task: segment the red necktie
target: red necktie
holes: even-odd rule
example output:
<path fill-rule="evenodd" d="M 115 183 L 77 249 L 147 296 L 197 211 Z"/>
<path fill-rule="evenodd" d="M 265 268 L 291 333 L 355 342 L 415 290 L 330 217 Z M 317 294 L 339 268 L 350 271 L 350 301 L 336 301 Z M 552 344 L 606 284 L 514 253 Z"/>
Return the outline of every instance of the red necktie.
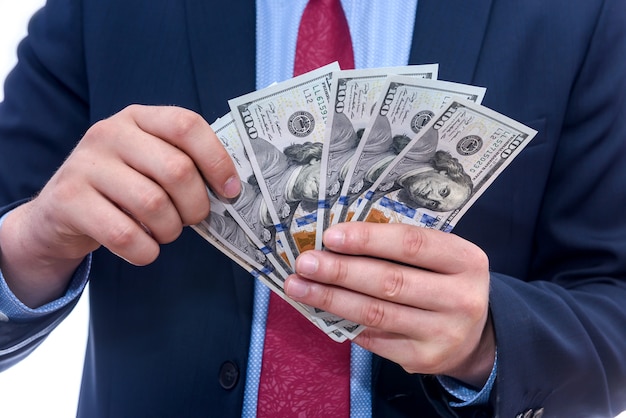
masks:
<path fill-rule="evenodd" d="M 309 0 L 302 16 L 299 28 L 296 49 L 294 68 L 294 77 L 335 61 L 338 61 L 342 69 L 354 69 L 354 58 L 351 39 L 348 24 L 340 0 Z"/>
<path fill-rule="evenodd" d="M 268 309 L 262 366 L 258 395 L 257 418 L 321 417 L 346 418 L 350 417 L 350 341 L 340 344 L 333 341 L 303 316 L 272 292 Z M 338 60 L 342 69 L 354 68 L 354 60 L 349 29 L 340 0 L 309 0 L 302 17 L 299 28 L 294 67 L 295 76 Z"/>

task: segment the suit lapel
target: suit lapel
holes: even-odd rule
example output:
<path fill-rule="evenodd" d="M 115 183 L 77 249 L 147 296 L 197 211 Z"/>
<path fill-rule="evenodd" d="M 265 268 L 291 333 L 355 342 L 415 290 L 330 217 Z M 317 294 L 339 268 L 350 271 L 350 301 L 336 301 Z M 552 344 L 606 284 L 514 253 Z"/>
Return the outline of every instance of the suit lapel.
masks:
<path fill-rule="evenodd" d="M 256 42 L 255 5 L 253 0 L 235 0 L 215 2 L 204 0 L 185 0 L 188 33 L 198 97 L 201 105 L 201 112 L 210 123 L 228 112 L 228 100 L 251 91 L 255 90 L 255 52 Z"/>
<path fill-rule="evenodd" d="M 204 0 L 185 0 L 188 35 L 196 86 L 196 91 L 200 105 L 200 112 L 210 124 L 217 118 L 223 116 L 229 111 L 228 100 L 251 91 L 255 90 L 255 55 L 256 41 L 255 8 L 253 0 L 233 0 L 225 2 L 215 2 Z M 248 329 L 250 325 L 254 282 L 252 277 L 240 267 L 233 262 L 233 285 L 239 308 L 242 329 Z"/>
<path fill-rule="evenodd" d="M 491 10 L 492 0 L 478 0 L 469 2 L 462 0 L 419 0 L 413 39 L 410 56 L 410 63 L 440 63 L 439 78 L 450 81 L 465 83 L 471 83 L 480 53 Z M 446 28 L 464 28 L 462 36 L 458 36 L 459 30 L 447 31 Z M 455 13 L 448 12 L 455 9 Z"/>

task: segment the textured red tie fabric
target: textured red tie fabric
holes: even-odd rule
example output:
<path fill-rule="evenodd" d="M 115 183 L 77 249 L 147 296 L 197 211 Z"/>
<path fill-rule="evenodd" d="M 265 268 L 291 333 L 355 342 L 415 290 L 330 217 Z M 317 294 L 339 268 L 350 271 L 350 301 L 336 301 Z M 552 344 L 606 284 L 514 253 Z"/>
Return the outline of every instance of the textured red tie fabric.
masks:
<path fill-rule="evenodd" d="M 303 316 L 272 292 L 268 310 L 262 365 L 257 404 L 257 418 L 319 417 L 348 418 L 350 413 L 350 342 L 338 343 L 333 341 Z M 338 60 L 342 69 L 354 68 L 354 60 L 350 33 L 340 0 L 309 0 L 302 17 L 298 33 L 294 69 L 295 76 Z"/>
<path fill-rule="evenodd" d="M 304 418 L 319 417 L 348 418 L 350 414 L 350 345 L 349 341 L 340 344 L 333 341 L 303 316 L 272 292 L 270 299 L 257 404 L 257 418 Z"/>
<path fill-rule="evenodd" d="M 342 69 L 354 69 L 354 57 L 348 24 L 340 0 L 309 0 L 301 19 L 298 34 L 294 66 L 294 77 L 335 61 L 338 61 Z"/>

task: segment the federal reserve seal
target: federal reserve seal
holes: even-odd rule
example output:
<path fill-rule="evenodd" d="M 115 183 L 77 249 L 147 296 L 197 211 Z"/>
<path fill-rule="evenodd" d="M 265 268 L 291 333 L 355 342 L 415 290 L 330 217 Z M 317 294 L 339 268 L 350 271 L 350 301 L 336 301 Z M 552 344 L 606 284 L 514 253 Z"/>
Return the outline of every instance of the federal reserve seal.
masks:
<path fill-rule="evenodd" d="M 470 135 L 461 139 L 457 144 L 456 148 L 458 153 L 462 155 L 467 156 L 472 155 L 476 153 L 481 149 L 483 144 L 483 140 L 479 136 L 475 135 Z"/>
<path fill-rule="evenodd" d="M 288 122 L 288 128 L 291 133 L 295 136 L 300 137 L 306 137 L 313 131 L 315 124 L 314 116 L 310 113 L 305 111 L 297 111 L 289 117 Z"/>
<path fill-rule="evenodd" d="M 417 113 L 411 120 L 410 126 L 413 132 L 417 133 L 433 118 L 435 114 L 428 110 L 424 110 Z"/>

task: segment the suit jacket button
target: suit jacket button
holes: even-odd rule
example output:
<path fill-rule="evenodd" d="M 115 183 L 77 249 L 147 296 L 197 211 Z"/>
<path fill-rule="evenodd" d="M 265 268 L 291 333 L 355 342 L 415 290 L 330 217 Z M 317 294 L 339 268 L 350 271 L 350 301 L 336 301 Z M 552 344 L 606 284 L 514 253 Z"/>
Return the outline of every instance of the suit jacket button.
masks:
<path fill-rule="evenodd" d="M 236 364 L 230 361 L 226 361 L 220 366 L 219 377 L 219 382 L 222 388 L 229 390 L 235 387 L 238 381 L 239 375 L 239 370 Z"/>

